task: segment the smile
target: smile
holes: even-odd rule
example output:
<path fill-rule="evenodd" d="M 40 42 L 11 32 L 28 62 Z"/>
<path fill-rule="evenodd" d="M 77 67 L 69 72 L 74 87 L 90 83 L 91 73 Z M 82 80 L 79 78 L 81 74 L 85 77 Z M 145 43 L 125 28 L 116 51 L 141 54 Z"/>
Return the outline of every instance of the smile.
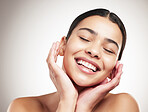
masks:
<path fill-rule="evenodd" d="M 87 73 L 94 73 L 101 70 L 100 68 L 96 63 L 85 58 L 79 57 L 81 58 L 75 58 L 77 64 L 79 69 L 84 72 Z"/>

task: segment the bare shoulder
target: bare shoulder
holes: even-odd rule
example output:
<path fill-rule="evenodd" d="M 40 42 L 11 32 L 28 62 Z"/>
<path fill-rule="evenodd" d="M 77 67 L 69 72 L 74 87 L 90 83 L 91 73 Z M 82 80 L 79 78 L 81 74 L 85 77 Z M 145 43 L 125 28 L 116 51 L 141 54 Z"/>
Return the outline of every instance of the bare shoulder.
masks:
<path fill-rule="evenodd" d="M 43 105 L 38 98 L 39 97 L 27 97 L 23 98 L 18 98 L 13 101 L 12 102 L 9 107 L 7 112 L 44 112 L 44 110 L 45 110 Z"/>
<path fill-rule="evenodd" d="M 135 99 L 129 94 L 128 93 L 112 94 L 109 93 L 97 106 L 95 110 L 95 112 L 102 112 L 106 111 L 113 112 L 139 112 L 139 108 L 137 103 Z"/>
<path fill-rule="evenodd" d="M 120 112 L 118 111 L 123 112 L 139 112 L 139 108 L 137 102 L 136 101 L 130 94 L 126 93 L 122 93 L 118 94 L 112 94 L 109 96 L 111 100 L 111 102 L 114 102 L 111 104 L 113 112 Z"/>

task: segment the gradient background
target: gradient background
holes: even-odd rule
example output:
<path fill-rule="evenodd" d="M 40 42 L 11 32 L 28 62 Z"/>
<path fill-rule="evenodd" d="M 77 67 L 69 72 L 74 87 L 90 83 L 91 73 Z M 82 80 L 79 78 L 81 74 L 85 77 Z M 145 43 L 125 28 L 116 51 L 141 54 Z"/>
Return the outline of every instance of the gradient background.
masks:
<path fill-rule="evenodd" d="M 0 112 L 6 112 L 8 106 L 13 99 L 20 97 L 32 96 L 36 96 L 50 93 L 56 91 L 56 90 L 49 77 L 49 72 L 48 67 L 46 63 L 46 58 L 52 43 L 55 41 L 60 40 L 61 37 L 67 34 L 70 25 L 74 18 L 80 14 L 90 9 L 99 8 L 106 8 L 114 12 L 121 18 L 125 25 L 127 30 L 127 43 L 122 60 L 121 61 L 124 65 L 123 73 L 120 85 L 116 89 L 112 91 L 113 93 L 126 92 L 132 95 L 137 101 L 139 105 L 141 112 L 148 112 L 147 100 L 148 102 L 148 66 L 147 68 L 148 60 L 148 5 L 148 0 L 86 0 L 75 0 L 71 1 L 61 0 L 0 0 Z M 61 63 L 62 56 L 58 59 L 58 63 L 61 67 Z"/>

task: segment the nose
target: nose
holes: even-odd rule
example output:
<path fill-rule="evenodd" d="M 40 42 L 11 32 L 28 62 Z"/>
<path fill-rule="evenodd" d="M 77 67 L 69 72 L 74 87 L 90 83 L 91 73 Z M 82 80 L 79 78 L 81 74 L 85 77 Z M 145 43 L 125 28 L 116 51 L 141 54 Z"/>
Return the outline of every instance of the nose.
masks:
<path fill-rule="evenodd" d="M 100 59 L 101 56 L 99 48 L 95 48 L 95 46 L 90 46 L 92 47 L 89 47 L 85 50 L 86 54 L 87 54 L 92 57 L 99 59 Z"/>

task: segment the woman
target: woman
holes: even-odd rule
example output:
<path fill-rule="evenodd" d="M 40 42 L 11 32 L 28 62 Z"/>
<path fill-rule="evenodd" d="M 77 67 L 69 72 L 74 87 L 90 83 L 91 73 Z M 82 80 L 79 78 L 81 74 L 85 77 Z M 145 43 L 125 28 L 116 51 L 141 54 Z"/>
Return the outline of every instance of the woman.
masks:
<path fill-rule="evenodd" d="M 57 89 L 57 92 L 54 93 L 36 97 L 20 98 L 13 101 L 9 107 L 8 112 L 139 112 L 138 106 L 135 100 L 130 95 L 126 93 L 114 94 L 108 93 L 113 89 L 119 84 L 122 72 L 122 67 L 123 65 L 118 62 L 121 58 L 125 46 L 126 40 L 126 31 L 124 26 L 122 22 L 118 16 L 112 13 L 105 9 L 96 9 L 84 13 L 77 17 L 73 22 L 69 30 L 67 37 L 62 37 L 61 41 L 53 43 L 48 56 L 47 61 L 49 68 L 50 73 L 50 77 Z M 63 65 L 61 69 L 56 63 L 58 55 L 63 56 Z"/>

